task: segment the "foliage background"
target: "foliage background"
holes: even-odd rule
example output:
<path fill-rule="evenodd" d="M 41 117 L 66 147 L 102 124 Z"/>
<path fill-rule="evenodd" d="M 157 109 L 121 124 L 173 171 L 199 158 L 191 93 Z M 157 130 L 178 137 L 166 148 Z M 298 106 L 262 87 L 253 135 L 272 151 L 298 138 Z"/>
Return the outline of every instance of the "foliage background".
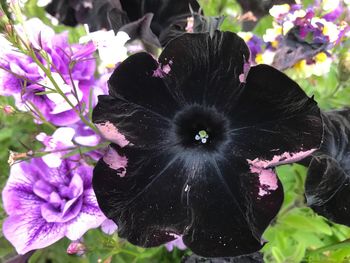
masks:
<path fill-rule="evenodd" d="M 286 165 L 277 170 L 284 187 L 285 195 L 284 205 L 276 219 L 264 234 L 264 238 L 269 241 L 263 249 L 265 262 L 350 262 L 350 228 L 332 223 L 314 213 L 306 207 L 303 192 L 306 169 L 297 165 Z M 116 235 L 108 236 L 97 230 L 92 230 L 85 235 L 84 242 L 87 248 L 86 254 L 82 257 L 70 256 L 65 253 L 69 240 L 63 240 L 45 249 L 35 252 L 29 262 L 51 262 L 55 263 L 84 262 L 179 262 L 183 255 L 191 252 L 176 250 L 170 253 L 164 248 L 144 249 L 135 247 L 119 239 Z M 48 127 L 35 125 L 29 114 L 25 113 L 6 114 L 0 110 L 0 191 L 5 184 L 9 171 L 7 161 L 10 151 L 22 152 L 39 147 L 35 142 L 34 136 Z M 310 78 L 298 81 L 302 88 L 310 95 L 314 95 L 321 108 L 328 109 L 350 106 L 350 89 L 349 81 L 339 82 L 339 61 L 335 60 L 328 76 Z M 227 17 L 221 29 L 237 32 L 241 29 L 235 15 L 241 12 L 239 7 L 235 0 L 200 0 L 206 14 L 211 15 L 223 14 Z M 39 17 L 46 23 L 50 24 L 42 8 L 37 7 L 36 0 L 28 0 L 25 6 L 25 16 L 30 17 Z M 15 255 L 14 249 L 5 239 L 0 231 L 0 263 Z M 83 33 L 82 27 L 73 29 L 62 26 L 55 26 L 54 29 L 58 32 L 65 30 L 70 30 L 70 40 L 75 43 Z M 255 34 L 262 36 L 267 28 L 271 27 L 272 17 L 264 17 L 254 30 Z M 0 106 L 14 105 L 12 98 L 0 97 Z M 336 51 L 339 55 L 349 51 L 346 43 L 343 47 Z M 5 214 L 0 204 L 0 227 L 5 217 Z M 302 2 L 306 6 L 311 4 L 311 0 Z"/>

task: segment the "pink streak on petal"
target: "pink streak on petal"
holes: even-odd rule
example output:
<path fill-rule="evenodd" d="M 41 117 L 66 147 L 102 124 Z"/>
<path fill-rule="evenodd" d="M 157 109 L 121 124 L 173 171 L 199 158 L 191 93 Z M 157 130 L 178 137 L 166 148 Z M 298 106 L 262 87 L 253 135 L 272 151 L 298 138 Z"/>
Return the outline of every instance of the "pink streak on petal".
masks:
<path fill-rule="evenodd" d="M 171 68 L 169 64 L 165 65 L 163 67 L 163 71 L 166 75 L 167 74 L 171 71 Z"/>
<path fill-rule="evenodd" d="M 126 157 L 125 156 L 121 156 L 111 147 L 109 147 L 103 158 L 104 162 L 112 169 L 117 170 L 121 168 L 125 168 L 124 169 L 120 174 L 120 177 L 124 177 L 126 172 L 127 163 L 128 161 Z"/>
<path fill-rule="evenodd" d="M 125 137 L 125 136 L 118 131 L 118 130 L 111 122 L 107 121 L 108 122 L 96 124 L 96 126 L 99 130 L 104 138 L 107 140 L 115 143 L 122 147 L 124 147 L 129 144 L 129 142 Z"/>
<path fill-rule="evenodd" d="M 168 64 L 164 65 L 159 64 L 158 68 L 155 70 L 154 71 L 152 76 L 155 77 L 164 78 L 171 70 L 170 64 L 171 66 L 173 62 L 170 60 Z"/>
<path fill-rule="evenodd" d="M 259 196 L 264 196 L 270 194 L 270 191 L 274 191 L 278 188 L 278 184 L 277 177 L 273 170 L 271 169 L 266 169 L 258 167 L 252 166 L 251 165 L 250 170 L 251 172 L 259 175 L 259 184 L 260 182 L 259 191 Z"/>
<path fill-rule="evenodd" d="M 270 160 L 261 160 L 257 158 L 253 160 L 247 160 L 250 165 L 261 168 L 268 168 L 273 167 L 279 165 L 291 163 L 299 161 L 305 158 L 314 152 L 317 149 L 313 149 L 306 151 L 302 151 L 294 153 L 284 152 L 284 153 L 280 155 L 276 155 Z"/>
<path fill-rule="evenodd" d="M 250 68 L 250 63 L 244 63 L 243 69 L 243 73 L 239 75 L 239 81 L 242 83 L 246 83 L 246 79 L 248 75 Z"/>

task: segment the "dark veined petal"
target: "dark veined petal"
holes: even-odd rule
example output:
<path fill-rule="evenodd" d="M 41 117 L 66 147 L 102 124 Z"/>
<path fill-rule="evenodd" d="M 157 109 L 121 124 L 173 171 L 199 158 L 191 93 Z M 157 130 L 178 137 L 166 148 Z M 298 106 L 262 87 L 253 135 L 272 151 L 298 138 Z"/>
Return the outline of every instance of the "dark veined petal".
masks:
<path fill-rule="evenodd" d="M 212 37 L 207 33 L 203 33 L 185 34 L 175 39 L 168 44 L 160 56 L 159 61 L 162 66 L 167 65 L 170 69 L 164 80 L 176 99 L 182 105 L 196 103 L 208 106 L 216 106 L 219 110 L 223 110 L 229 105 L 231 105 L 241 92 L 242 84 L 244 73 L 244 66 L 247 62 L 249 58 L 249 50 L 243 40 L 233 33 L 216 31 Z"/>
<path fill-rule="evenodd" d="M 337 223 L 350 225 L 350 215 L 349 211 L 350 207 L 350 175 L 345 173 L 343 169 L 335 159 L 325 156 L 321 156 L 313 159 L 310 165 L 307 176 L 306 185 L 306 193 L 307 204 L 316 212 Z"/>
<path fill-rule="evenodd" d="M 128 58 L 120 65 L 116 68 L 108 82 L 110 95 L 116 97 L 121 98 L 134 104 L 139 105 L 157 113 L 169 117 L 173 117 L 178 108 L 176 103 L 164 82 L 163 81 L 162 76 L 166 74 L 160 64 L 150 55 L 146 53 L 138 53 Z"/>
<path fill-rule="evenodd" d="M 93 121 L 96 125 L 104 138 L 122 147 L 123 147 L 129 144 L 139 147 L 151 147 L 157 145 L 165 140 L 168 132 L 169 124 L 168 120 L 146 108 L 123 100 L 119 98 L 115 98 L 107 95 L 101 95 L 98 102 L 93 112 Z"/>
<path fill-rule="evenodd" d="M 350 110 L 346 109 L 327 112 L 323 113 L 323 118 L 325 125 L 325 132 L 322 147 L 316 153 L 310 164 L 305 185 L 306 198 L 309 206 L 316 212 L 337 223 L 350 225 L 350 147 L 349 143 L 350 129 Z"/>
<path fill-rule="evenodd" d="M 117 153 L 113 148 L 111 149 L 113 155 L 122 157 L 106 156 L 98 162 L 94 170 L 93 185 L 100 208 L 106 215 L 117 223 L 119 236 L 125 238 L 132 243 L 143 247 L 157 246 L 175 239 L 179 235 L 182 233 L 185 226 L 188 222 L 186 203 L 183 199 L 183 188 L 187 179 L 184 173 L 181 169 L 183 165 L 181 160 L 163 152 L 154 153 L 137 148 L 125 147 Z M 127 160 L 126 165 L 121 159 Z"/>
<path fill-rule="evenodd" d="M 278 164 L 298 161 L 309 155 L 315 150 L 319 148 L 323 132 L 323 126 L 320 111 L 315 101 L 307 96 L 303 90 L 293 81 L 284 74 L 273 68 L 267 65 L 259 65 L 251 68 L 248 74 L 245 87 L 236 103 L 230 111 L 232 129 L 231 133 L 232 139 L 233 154 L 244 157 L 251 160 L 258 158 L 261 163 L 255 162 L 258 166 L 266 167 L 272 167 Z"/>
<path fill-rule="evenodd" d="M 207 257 L 227 257 L 253 253 L 261 249 L 265 242 L 261 238 L 262 234 L 279 210 L 283 200 L 283 189 L 275 173 L 271 170 L 265 171 L 259 175 L 258 171 L 248 172 L 248 166 L 239 159 L 221 161 L 211 160 L 210 164 L 206 165 L 201 181 L 190 186 L 188 195 L 189 202 L 192 209 L 192 223 L 186 231 L 183 237 L 184 243 L 196 254 Z"/>
<path fill-rule="evenodd" d="M 94 171 L 93 186 L 100 206 L 103 212 L 117 223 L 120 236 L 128 239 L 131 243 L 142 246 L 155 246 L 174 239 L 179 235 L 183 235 L 184 243 L 193 251 L 202 256 L 217 257 L 241 255 L 254 252 L 260 249 L 264 243 L 261 239 L 261 235 L 278 211 L 283 199 L 283 190 L 277 178 L 271 169 L 267 171 L 268 175 L 260 175 L 261 171 L 255 171 L 249 172 L 248 165 L 245 160 L 232 160 L 218 161 L 209 154 L 197 155 L 166 149 L 162 151 L 153 152 L 127 146 L 117 151 L 127 160 L 125 173 L 121 173 L 121 168 L 112 161 L 121 159 L 117 157 L 111 158 L 107 156 L 100 160 Z M 273 178 L 268 178 L 272 174 Z"/>

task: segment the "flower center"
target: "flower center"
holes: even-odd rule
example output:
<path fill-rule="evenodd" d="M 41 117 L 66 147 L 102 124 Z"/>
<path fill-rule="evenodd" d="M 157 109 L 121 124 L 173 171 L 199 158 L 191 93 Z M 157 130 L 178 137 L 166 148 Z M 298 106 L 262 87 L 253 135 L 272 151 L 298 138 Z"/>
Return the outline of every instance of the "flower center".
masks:
<path fill-rule="evenodd" d="M 228 140 L 228 122 L 223 114 L 219 113 L 215 108 L 196 105 L 192 105 L 187 107 L 180 112 L 177 113 L 174 118 L 174 129 L 173 129 L 177 144 L 186 149 L 201 149 L 209 151 L 218 150 L 224 142 Z"/>
<path fill-rule="evenodd" d="M 205 143 L 207 143 L 209 136 L 209 135 L 205 130 L 201 130 L 198 132 L 199 133 L 195 135 L 195 140 L 199 141 L 204 144 Z"/>

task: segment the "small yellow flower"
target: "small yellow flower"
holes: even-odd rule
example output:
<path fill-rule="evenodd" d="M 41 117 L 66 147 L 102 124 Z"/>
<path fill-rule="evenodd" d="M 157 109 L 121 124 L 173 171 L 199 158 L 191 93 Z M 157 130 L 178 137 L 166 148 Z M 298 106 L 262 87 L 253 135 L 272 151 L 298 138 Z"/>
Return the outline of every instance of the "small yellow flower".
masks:
<path fill-rule="evenodd" d="M 295 64 L 294 67 L 297 71 L 304 71 L 306 67 L 307 63 L 306 65 L 306 60 L 304 59 L 300 61 Z"/>
<path fill-rule="evenodd" d="M 321 52 L 317 54 L 314 58 L 315 58 L 316 62 L 321 63 L 325 62 L 327 60 L 327 56 L 325 52 Z"/>

